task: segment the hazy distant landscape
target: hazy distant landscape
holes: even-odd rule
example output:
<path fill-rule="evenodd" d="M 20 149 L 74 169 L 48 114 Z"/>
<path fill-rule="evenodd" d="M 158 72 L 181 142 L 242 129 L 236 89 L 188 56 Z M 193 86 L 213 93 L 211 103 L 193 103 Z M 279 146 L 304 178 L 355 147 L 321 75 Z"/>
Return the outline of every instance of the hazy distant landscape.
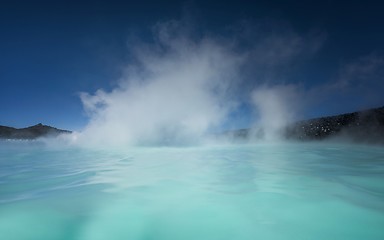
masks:
<path fill-rule="evenodd" d="M 384 107 L 380 107 L 363 111 L 311 119 L 292 123 L 279 129 L 279 135 L 281 139 L 290 140 L 309 141 L 331 139 L 345 140 L 353 142 L 368 143 L 384 143 Z M 71 134 L 71 131 L 59 129 L 49 126 L 43 125 L 41 123 L 33 126 L 19 129 L 6 126 L 0 126 L 0 139 L 31 140 L 43 137 L 55 137 L 64 134 Z M 269 129 L 257 128 L 242 129 L 227 131 L 217 134 L 216 137 L 228 137 L 234 140 L 263 140 L 265 133 Z"/>

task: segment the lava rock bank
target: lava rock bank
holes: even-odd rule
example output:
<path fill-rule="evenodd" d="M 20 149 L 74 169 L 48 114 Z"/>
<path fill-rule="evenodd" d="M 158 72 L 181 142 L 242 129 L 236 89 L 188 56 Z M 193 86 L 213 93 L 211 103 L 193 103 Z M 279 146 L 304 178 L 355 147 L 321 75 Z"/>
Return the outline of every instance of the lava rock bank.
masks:
<path fill-rule="evenodd" d="M 283 131 L 283 136 L 288 139 L 303 140 L 319 140 L 333 138 L 344 138 L 352 141 L 361 142 L 377 142 L 384 143 L 384 107 L 364 111 L 356 112 L 333 116 L 318 118 L 297 122 L 286 127 Z"/>

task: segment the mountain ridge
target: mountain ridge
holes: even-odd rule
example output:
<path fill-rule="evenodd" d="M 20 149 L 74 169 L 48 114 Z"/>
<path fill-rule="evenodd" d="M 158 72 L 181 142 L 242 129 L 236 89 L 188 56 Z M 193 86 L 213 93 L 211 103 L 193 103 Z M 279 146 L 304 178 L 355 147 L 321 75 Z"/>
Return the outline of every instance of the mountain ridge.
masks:
<path fill-rule="evenodd" d="M 30 140 L 35 139 L 42 137 L 55 137 L 62 134 L 68 134 L 72 133 L 72 131 L 59 129 L 57 128 L 46 125 L 41 124 L 43 123 L 38 123 L 38 124 L 31 126 L 23 128 L 17 128 L 6 126 L 4 126 L 0 125 L 0 139 Z"/>

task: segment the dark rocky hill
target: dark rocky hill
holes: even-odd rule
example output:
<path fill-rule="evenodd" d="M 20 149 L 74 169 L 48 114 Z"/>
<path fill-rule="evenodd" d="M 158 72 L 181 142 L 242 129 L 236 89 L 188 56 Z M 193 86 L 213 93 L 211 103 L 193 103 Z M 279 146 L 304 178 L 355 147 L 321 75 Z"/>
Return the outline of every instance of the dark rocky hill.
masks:
<path fill-rule="evenodd" d="M 362 111 L 332 116 L 311 119 L 297 122 L 289 125 L 282 129 L 281 136 L 284 139 L 304 141 L 319 140 L 337 138 L 341 138 L 355 142 L 378 143 L 384 143 L 384 107 L 381 107 Z M 235 139 L 244 139 L 253 138 L 258 139 L 263 137 L 263 129 L 238 129 L 240 130 L 230 131 L 223 134 L 231 136 Z"/>
<path fill-rule="evenodd" d="M 339 137 L 358 142 L 380 142 L 384 143 L 384 107 L 378 108 L 363 111 L 344 114 L 333 116 L 312 119 L 298 122 L 287 127 L 284 131 L 283 136 L 289 139 L 308 140 L 318 140 L 330 138 L 337 138 Z"/>
<path fill-rule="evenodd" d="M 71 133 L 71 131 L 58 129 L 56 128 L 39 123 L 39 124 L 25 128 L 16 128 L 4 126 L 0 126 L 0 139 L 34 139 L 42 137 L 53 137 L 57 136 L 61 134 L 67 134 Z"/>

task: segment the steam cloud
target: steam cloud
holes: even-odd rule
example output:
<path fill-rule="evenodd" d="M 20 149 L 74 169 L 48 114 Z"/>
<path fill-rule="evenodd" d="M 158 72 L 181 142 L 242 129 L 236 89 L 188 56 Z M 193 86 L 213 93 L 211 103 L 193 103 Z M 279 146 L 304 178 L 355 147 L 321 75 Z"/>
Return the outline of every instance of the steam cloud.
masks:
<path fill-rule="evenodd" d="M 172 35 L 170 23 L 157 28 L 158 41 L 152 45 L 135 46 L 136 60 L 137 64 L 130 67 L 120 83 L 119 87 L 110 92 L 99 90 L 93 95 L 82 93 L 81 98 L 85 108 L 91 117 L 91 121 L 82 134 L 81 138 L 104 144 L 165 144 L 173 142 L 195 142 L 210 129 L 221 123 L 234 106 L 234 102 L 228 98 L 231 85 L 237 75 L 238 67 L 242 60 L 241 56 L 234 55 L 230 50 L 210 39 L 204 38 L 198 41 L 192 41 L 182 36 Z"/>
<path fill-rule="evenodd" d="M 282 129 L 286 124 L 294 121 L 297 116 L 297 111 L 301 108 L 299 108 L 301 100 L 300 91 L 296 85 L 278 85 L 273 87 L 260 87 L 252 92 L 252 102 L 256 110 L 259 115 L 259 119 L 257 125 L 262 127 L 263 135 L 264 139 L 268 141 L 273 140 L 278 140 Z"/>
<path fill-rule="evenodd" d="M 297 86 L 278 84 L 275 80 L 282 72 L 281 65 L 287 66 L 310 48 L 312 53 L 319 44 L 305 45 L 305 39 L 292 32 L 284 32 L 281 36 L 274 32 L 261 38 L 256 37 L 254 43 L 246 43 L 250 46 L 245 50 L 240 47 L 244 42 L 241 32 L 237 32 L 240 37 L 226 41 L 222 38 L 213 36 L 193 37 L 183 27 L 183 23 L 174 21 L 156 25 L 154 32 L 155 41 L 151 43 L 137 43 L 132 45 L 130 49 L 135 58 L 128 67 L 118 86 L 110 92 L 99 90 L 95 94 L 84 93 L 80 96 L 86 111 L 90 117 L 90 122 L 77 138 L 81 143 L 105 145 L 118 145 L 187 144 L 200 142 L 209 133 L 221 126 L 244 99 L 254 105 L 259 117 L 258 125 L 271 130 L 266 133 L 266 138 L 274 138 L 281 127 L 294 118 L 295 106 L 297 102 Z M 268 57 L 263 62 L 263 55 Z"/>

